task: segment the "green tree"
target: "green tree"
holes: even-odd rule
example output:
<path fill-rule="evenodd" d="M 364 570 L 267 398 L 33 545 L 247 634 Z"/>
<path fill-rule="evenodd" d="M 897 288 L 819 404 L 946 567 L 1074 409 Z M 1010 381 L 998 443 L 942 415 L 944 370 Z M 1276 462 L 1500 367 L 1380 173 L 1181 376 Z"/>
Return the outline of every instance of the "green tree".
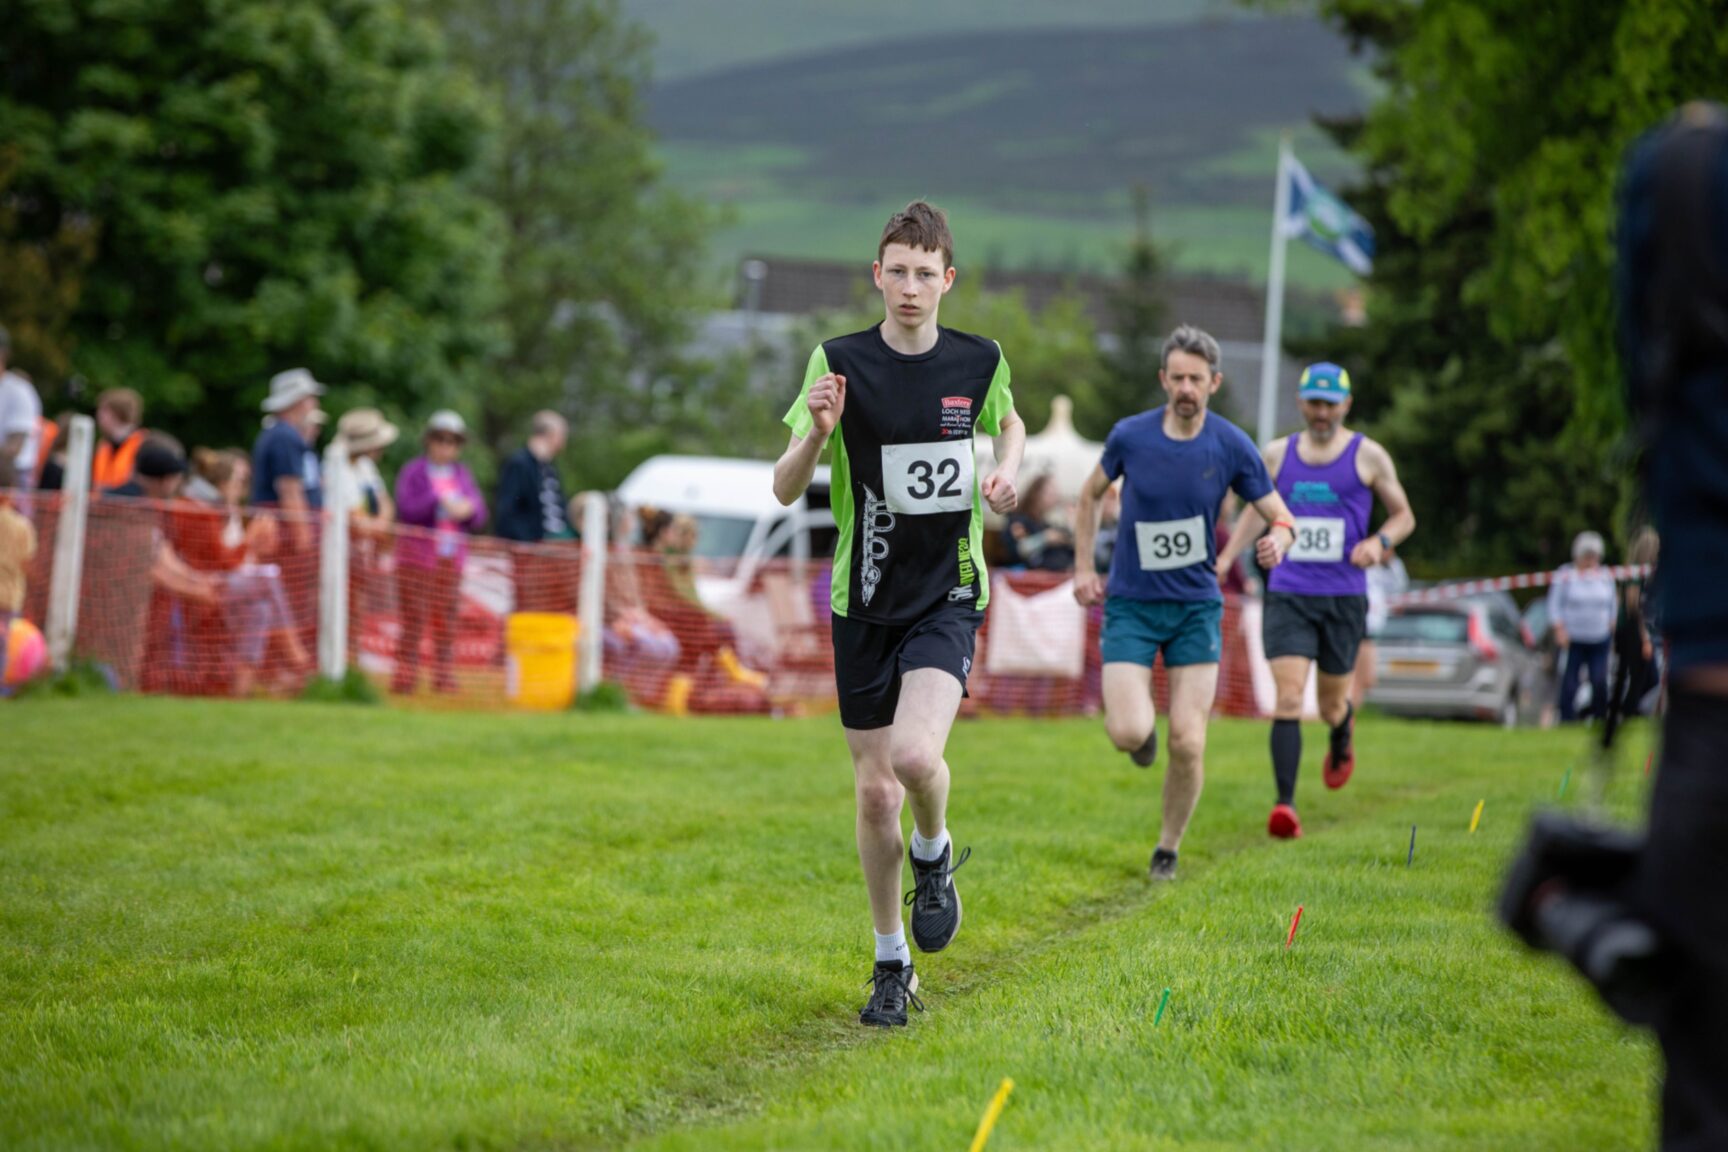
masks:
<path fill-rule="evenodd" d="M 495 213 L 464 185 L 487 133 L 487 105 L 476 86 L 446 64 L 436 28 L 409 20 L 391 0 L 25 0 L 10 5 L 0 55 L 0 139 L 8 143 L 7 210 L 0 214 L 0 252 L 32 257 L 0 261 L 0 299 L 12 307 L 20 297 L 50 300 L 25 352 L 52 398 L 68 371 L 81 373 L 95 386 L 130 385 L 146 395 L 149 422 L 192 441 L 231 442 L 249 435 L 269 374 L 297 363 L 351 390 L 345 397 L 413 409 L 456 397 L 474 360 L 489 349 L 497 258 Z"/>
<path fill-rule="evenodd" d="M 543 407 L 561 410 L 571 419 L 576 479 L 583 484 L 613 484 L 636 458 L 685 439 L 714 416 L 700 405 L 741 371 L 741 365 L 693 362 L 685 354 L 696 310 L 721 302 L 705 265 L 709 212 L 662 187 L 640 103 L 649 75 L 648 40 L 643 30 L 621 18 L 616 0 L 419 0 L 446 27 L 454 52 L 499 104 L 502 132 L 475 184 L 505 219 L 502 323 L 506 336 L 480 388 L 483 438 L 502 449 L 522 440 L 528 414 Z"/>
<path fill-rule="evenodd" d="M 1363 119 L 1329 126 L 1362 163 L 1366 176 L 1349 197 L 1377 229 L 1377 255 L 1365 328 L 1329 334 L 1324 351 L 1346 358 L 1360 380 L 1358 415 L 1394 450 L 1422 524 L 1409 552 L 1435 571 L 1553 563 L 1577 528 L 1609 525 L 1628 479 L 1615 444 L 1621 430 L 1610 293 L 1612 196 L 1622 151 L 1630 140 L 1686 98 L 1728 92 L 1728 12 L 1719 0 L 1584 0 L 1532 5 L 1510 0 L 1323 0 L 1322 10 L 1354 43 L 1371 45 L 1383 93 Z"/>

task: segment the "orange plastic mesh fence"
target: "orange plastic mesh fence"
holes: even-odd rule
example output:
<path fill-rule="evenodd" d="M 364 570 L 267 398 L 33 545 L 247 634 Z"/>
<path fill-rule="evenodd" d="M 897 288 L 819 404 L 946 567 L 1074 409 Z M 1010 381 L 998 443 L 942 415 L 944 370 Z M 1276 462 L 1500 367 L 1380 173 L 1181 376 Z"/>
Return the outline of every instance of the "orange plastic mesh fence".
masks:
<path fill-rule="evenodd" d="M 350 556 L 349 605 L 351 657 L 359 668 L 398 697 L 412 697 L 425 704 L 492 707 L 523 697 L 522 666 L 530 667 L 530 690 L 537 657 L 555 666 L 554 676 L 567 686 L 557 703 L 567 704 L 574 688 L 575 628 L 581 561 L 577 544 L 522 545 L 479 536 L 442 536 L 430 529 L 398 526 L 384 537 L 355 537 Z M 544 640 L 515 653 L 518 672 L 511 676 L 510 619 L 517 613 L 548 614 L 567 621 L 561 650 L 547 654 Z"/>
<path fill-rule="evenodd" d="M 609 559 L 606 587 L 606 676 L 623 684 L 636 704 L 678 713 L 809 713 L 835 710 L 834 665 L 830 638 L 829 569 L 826 563 L 773 562 L 745 582 L 709 571 L 690 557 L 634 550 L 615 550 Z M 1100 609 L 1076 604 L 1067 575 L 1039 572 L 997 573 L 968 683 L 967 714 L 1087 715 L 1101 709 Z M 1243 602 L 1227 598 L 1216 711 L 1234 715 L 1258 715 Z M 1159 710 L 1167 708 L 1168 692 L 1161 663 L 1154 673 Z"/>
<path fill-rule="evenodd" d="M 316 670 L 321 525 L 273 511 L 235 518 L 221 509 L 184 500 L 166 503 L 105 497 L 91 501 L 75 654 L 111 667 L 121 687 L 151 692 L 224 696 L 298 693 Z M 379 534 L 352 533 L 349 578 L 349 658 L 379 686 L 423 706 L 563 706 L 574 692 L 582 552 L 574 541 L 536 546 L 400 526 Z M 635 705 L 676 714 L 826 713 L 836 709 L 827 562 L 775 561 L 742 577 L 693 557 L 615 545 L 608 553 L 602 607 L 603 676 L 623 687 Z M 962 710 L 970 714 L 1076 715 L 1101 710 L 1100 609 L 1076 605 L 1067 575 L 1039 572 L 996 572 Z M 1257 654 L 1258 604 L 1249 598 L 1226 599 L 1216 712 L 1252 717 L 1270 705 L 1270 680 Z M 30 567 L 25 616 L 44 627 L 59 512 L 57 494 L 35 494 L 26 505 L 40 536 L 38 556 Z M 1153 676 L 1158 708 L 1168 707 L 1162 665 Z"/>

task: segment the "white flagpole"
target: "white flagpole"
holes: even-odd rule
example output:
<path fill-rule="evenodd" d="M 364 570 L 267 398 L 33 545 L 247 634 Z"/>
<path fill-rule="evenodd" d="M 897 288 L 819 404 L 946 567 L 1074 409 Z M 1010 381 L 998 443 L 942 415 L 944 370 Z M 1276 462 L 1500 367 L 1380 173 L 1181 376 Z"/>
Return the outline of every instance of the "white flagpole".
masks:
<path fill-rule="evenodd" d="M 1260 446 L 1268 445 L 1275 434 L 1279 359 L 1280 355 L 1285 271 L 1286 239 L 1283 229 L 1290 205 L 1289 174 L 1290 143 L 1288 133 L 1281 134 L 1275 193 L 1261 365 L 1259 408 L 1257 433 Z"/>

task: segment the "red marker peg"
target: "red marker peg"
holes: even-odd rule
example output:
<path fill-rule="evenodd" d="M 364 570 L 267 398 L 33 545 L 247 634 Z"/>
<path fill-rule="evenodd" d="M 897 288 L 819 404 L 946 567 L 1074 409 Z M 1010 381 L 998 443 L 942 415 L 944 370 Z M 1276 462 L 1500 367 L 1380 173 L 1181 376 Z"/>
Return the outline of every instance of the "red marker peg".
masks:
<path fill-rule="evenodd" d="M 1287 951 L 1292 944 L 1296 934 L 1303 912 L 1303 906 L 1299 905 L 1293 917 L 1287 938 L 1286 945 Z"/>

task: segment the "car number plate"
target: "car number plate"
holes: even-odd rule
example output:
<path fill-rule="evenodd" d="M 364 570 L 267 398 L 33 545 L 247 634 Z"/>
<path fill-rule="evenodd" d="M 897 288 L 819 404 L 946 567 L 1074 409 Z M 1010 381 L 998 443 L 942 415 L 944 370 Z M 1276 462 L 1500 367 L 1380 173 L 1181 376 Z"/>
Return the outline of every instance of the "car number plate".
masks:
<path fill-rule="evenodd" d="M 1388 671 L 1393 674 L 1435 676 L 1440 675 L 1441 667 L 1438 661 L 1393 660 L 1388 662 Z"/>

